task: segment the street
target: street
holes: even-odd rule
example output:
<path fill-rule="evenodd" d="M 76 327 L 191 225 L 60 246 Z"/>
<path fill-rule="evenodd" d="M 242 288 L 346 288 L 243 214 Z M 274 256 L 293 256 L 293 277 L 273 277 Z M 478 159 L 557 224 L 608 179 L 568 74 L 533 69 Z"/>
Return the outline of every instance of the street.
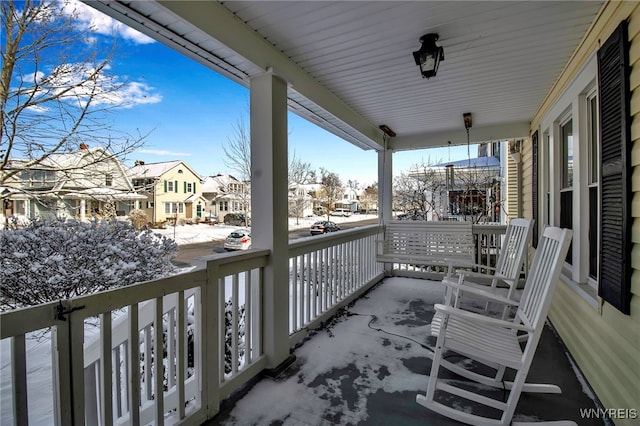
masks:
<path fill-rule="evenodd" d="M 173 261 L 174 265 L 181 267 L 185 267 L 190 266 L 193 258 L 209 255 L 213 253 L 222 253 L 226 252 L 223 248 L 224 240 L 220 239 L 209 242 L 181 245 L 179 249 L 178 255 Z M 339 225 L 343 230 L 362 226 L 377 224 L 377 219 L 367 219 L 362 221 L 346 222 Z M 289 241 L 310 236 L 309 228 L 289 230 Z"/>

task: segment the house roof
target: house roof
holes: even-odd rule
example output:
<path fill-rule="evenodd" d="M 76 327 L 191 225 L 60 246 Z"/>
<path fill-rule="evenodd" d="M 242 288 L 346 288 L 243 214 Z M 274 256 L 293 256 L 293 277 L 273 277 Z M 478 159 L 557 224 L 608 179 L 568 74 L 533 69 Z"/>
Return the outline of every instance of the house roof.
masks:
<path fill-rule="evenodd" d="M 75 191 L 67 187 L 79 186 L 89 186 L 88 182 L 93 181 L 92 185 L 96 185 L 96 177 L 90 175 L 89 169 L 94 165 L 103 164 L 109 162 L 115 166 L 115 169 L 109 169 L 109 173 L 118 172 L 122 180 L 126 187 L 126 191 L 129 191 L 135 195 L 134 189 L 129 177 L 127 170 L 118 157 L 111 153 L 103 147 L 96 147 L 92 148 L 82 147 L 76 151 L 65 153 L 53 153 L 44 158 L 35 165 L 29 166 L 30 160 L 22 159 L 15 159 L 11 160 L 10 167 L 15 169 L 30 170 L 38 170 L 65 171 L 66 176 L 62 176 L 58 173 L 52 189 L 57 192 L 65 190 L 70 191 Z M 99 190 L 100 188 L 91 187 L 87 190 Z M 124 191 L 111 188 L 111 189 L 120 193 Z M 67 173 L 73 170 L 77 173 Z M 106 170 L 100 172 L 105 174 Z"/>
<path fill-rule="evenodd" d="M 478 157 L 447 162 L 438 164 L 432 167 L 444 167 L 448 166 L 459 167 L 475 167 L 500 168 L 500 158 L 493 156 L 485 156 L 481 157 Z"/>
<path fill-rule="evenodd" d="M 80 166 L 89 156 L 89 162 L 98 162 L 107 159 L 117 161 L 122 170 L 125 170 L 118 158 L 102 147 L 95 147 L 93 148 L 81 148 L 74 152 L 56 153 L 52 153 L 47 156 L 34 165 L 28 166 L 31 160 L 25 159 L 11 159 L 11 167 L 18 168 L 63 170 Z"/>
<path fill-rule="evenodd" d="M 172 169 L 180 165 L 190 170 L 201 181 L 203 180 L 201 176 L 186 163 L 180 160 L 173 160 L 173 161 L 139 164 L 134 166 L 129 169 L 129 172 L 132 178 L 159 178 Z"/>
<path fill-rule="evenodd" d="M 184 202 L 187 203 L 193 203 L 198 201 L 199 200 L 206 202 L 207 200 L 199 194 L 193 194 L 185 199 Z"/>
<path fill-rule="evenodd" d="M 243 182 L 231 175 L 218 175 L 214 176 L 208 176 L 204 178 L 202 186 L 202 193 L 215 193 L 224 192 L 227 190 L 227 186 L 231 183 L 243 184 Z"/>

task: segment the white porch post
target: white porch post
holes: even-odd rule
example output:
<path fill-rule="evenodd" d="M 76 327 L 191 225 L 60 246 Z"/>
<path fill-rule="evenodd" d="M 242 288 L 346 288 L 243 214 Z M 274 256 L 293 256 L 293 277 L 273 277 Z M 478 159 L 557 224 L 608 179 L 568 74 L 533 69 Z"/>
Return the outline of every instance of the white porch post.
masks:
<path fill-rule="evenodd" d="M 378 200 L 379 224 L 386 225 L 393 219 L 392 216 L 393 205 L 392 200 L 392 186 L 393 182 L 392 177 L 392 150 L 388 148 L 385 142 L 385 148 L 378 152 Z M 384 263 L 385 274 L 391 274 L 393 264 L 388 263 Z"/>
<path fill-rule="evenodd" d="M 378 151 L 378 199 L 379 223 L 385 224 L 392 220 L 392 186 L 393 182 L 392 175 L 392 149 L 385 148 L 384 150 Z"/>
<path fill-rule="evenodd" d="M 287 83 L 270 73 L 251 78 L 250 91 L 251 184 L 252 236 L 252 247 L 272 250 L 268 265 L 264 269 L 263 284 L 264 321 L 263 325 L 264 341 L 264 352 L 267 357 L 267 367 L 274 370 L 289 361 L 289 292 L 288 255 L 288 214 L 287 191 L 288 180 L 287 101 Z"/>
<path fill-rule="evenodd" d="M 86 217 L 86 200 L 82 199 L 80 201 L 80 220 L 84 221 Z"/>

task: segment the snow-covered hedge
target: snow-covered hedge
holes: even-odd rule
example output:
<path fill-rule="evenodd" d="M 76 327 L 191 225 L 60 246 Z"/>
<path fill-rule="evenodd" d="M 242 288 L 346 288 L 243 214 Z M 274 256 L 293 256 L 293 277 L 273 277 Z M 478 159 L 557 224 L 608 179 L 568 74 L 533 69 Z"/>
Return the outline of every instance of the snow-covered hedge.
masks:
<path fill-rule="evenodd" d="M 0 310 L 7 310 L 96 292 L 152 279 L 158 279 L 171 273 L 175 269 L 170 261 L 177 255 L 178 246 L 173 240 L 148 230 L 137 231 L 131 224 L 115 220 L 108 222 L 95 220 L 89 223 L 73 220 L 54 219 L 33 222 L 25 228 L 0 230 Z"/>

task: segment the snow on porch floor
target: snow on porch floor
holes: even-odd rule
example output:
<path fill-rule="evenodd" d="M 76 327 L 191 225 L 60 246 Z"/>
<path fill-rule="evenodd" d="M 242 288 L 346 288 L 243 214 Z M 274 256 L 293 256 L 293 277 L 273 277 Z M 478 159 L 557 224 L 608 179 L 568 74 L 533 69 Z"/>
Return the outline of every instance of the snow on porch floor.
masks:
<path fill-rule="evenodd" d="M 431 364 L 426 347 L 433 347 L 435 339 L 429 336 L 429 325 L 434 312 L 433 305 L 442 301 L 443 289 L 439 282 L 395 277 L 386 279 L 321 329 L 315 332 L 293 351 L 297 360 L 277 378 L 263 378 L 247 391 L 224 402 L 218 415 L 206 424 L 211 425 L 419 425 L 453 425 L 458 423 L 428 410 L 415 402 L 416 395 L 425 391 Z M 580 425 L 602 425 L 602 420 L 581 419 L 580 409 L 597 408 L 594 398 L 583 378 L 578 377 L 561 341 L 548 324 L 540 341 L 529 378 L 538 383 L 555 383 L 564 390 L 561 395 L 522 394 L 514 420 L 527 421 L 552 420 L 574 420 Z M 468 410 L 465 399 L 458 402 Z"/>

